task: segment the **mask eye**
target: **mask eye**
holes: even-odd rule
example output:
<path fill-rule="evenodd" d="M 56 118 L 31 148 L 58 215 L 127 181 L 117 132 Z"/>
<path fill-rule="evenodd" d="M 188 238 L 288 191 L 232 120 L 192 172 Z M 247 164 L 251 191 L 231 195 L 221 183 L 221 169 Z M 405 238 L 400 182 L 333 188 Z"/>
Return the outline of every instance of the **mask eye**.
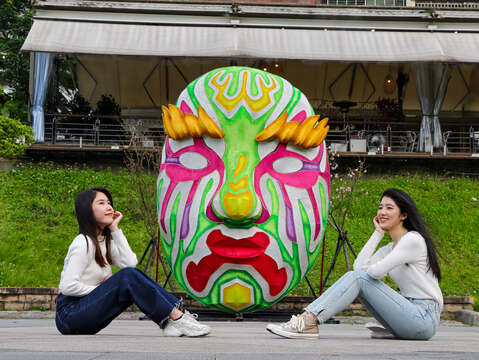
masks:
<path fill-rule="evenodd" d="M 286 174 L 293 173 L 297 172 L 303 168 L 303 162 L 299 159 L 292 157 L 285 157 L 274 161 L 274 162 L 272 166 L 275 171 L 279 173 Z"/>
<path fill-rule="evenodd" d="M 179 156 L 179 160 L 180 164 L 186 168 L 193 170 L 200 170 L 205 168 L 208 166 L 208 162 L 206 158 L 204 156 L 197 153 L 191 152 L 187 152 L 185 153 L 184 153 Z"/>

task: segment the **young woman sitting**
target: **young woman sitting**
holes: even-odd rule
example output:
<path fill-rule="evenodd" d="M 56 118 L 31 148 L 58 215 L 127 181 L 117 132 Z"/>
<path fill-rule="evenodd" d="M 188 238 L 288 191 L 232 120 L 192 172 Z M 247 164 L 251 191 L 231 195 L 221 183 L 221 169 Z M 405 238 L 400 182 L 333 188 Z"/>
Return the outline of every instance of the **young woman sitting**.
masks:
<path fill-rule="evenodd" d="M 202 336 L 210 333 L 211 328 L 198 322 L 192 313 L 180 310 L 180 301 L 142 272 L 135 268 L 138 259 L 131 249 L 125 236 L 119 227 L 119 223 L 123 217 L 122 213 L 113 209 L 113 200 L 109 191 L 103 188 L 93 188 L 82 192 L 76 197 L 75 207 L 79 228 L 79 234 L 73 241 L 68 250 L 60 280 L 59 293 L 56 302 L 56 327 L 63 334 L 95 334 L 104 328 L 130 305 L 135 304 L 152 320 L 163 328 L 163 336 Z M 112 276 L 111 264 L 122 269 Z"/>
<path fill-rule="evenodd" d="M 430 339 L 436 332 L 440 319 L 440 315 L 443 305 L 443 299 L 439 284 L 441 273 L 434 244 L 426 229 L 424 222 L 414 202 L 409 195 L 399 189 L 388 189 L 383 194 L 374 222 L 375 231 L 359 253 L 354 264 L 354 270 L 345 274 L 317 299 L 305 308 L 304 313 L 292 317 L 289 322 L 281 324 L 269 324 L 266 329 L 274 334 L 288 338 L 319 338 L 318 326 L 347 307 L 357 298 L 376 319 L 385 327 L 380 334 L 401 339 L 422 340 Z M 400 294 L 379 280 L 389 274 L 401 290 Z M 390 235 L 392 242 L 375 251 L 386 232 Z"/>

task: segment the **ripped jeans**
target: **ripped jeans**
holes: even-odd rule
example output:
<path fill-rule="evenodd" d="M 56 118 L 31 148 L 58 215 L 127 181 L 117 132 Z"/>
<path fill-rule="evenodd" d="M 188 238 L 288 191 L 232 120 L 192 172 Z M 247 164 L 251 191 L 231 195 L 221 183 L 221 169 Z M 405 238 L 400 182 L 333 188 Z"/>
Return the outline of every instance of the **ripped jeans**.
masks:
<path fill-rule="evenodd" d="M 347 307 L 357 298 L 380 323 L 397 338 L 415 340 L 426 340 L 431 338 L 436 332 L 440 319 L 440 305 L 433 299 L 417 299 L 404 297 L 382 282 L 373 278 L 363 270 L 349 271 L 330 287 L 317 299 L 306 307 L 305 310 L 316 315 L 320 324 L 324 322 Z"/>
<path fill-rule="evenodd" d="M 168 318 L 172 310 L 180 304 L 179 300 L 141 271 L 135 268 L 127 267 L 122 269 L 103 282 L 88 294 L 82 297 L 67 296 L 59 294 L 56 301 L 56 325 L 61 334 L 95 334 L 105 327 L 129 306 L 135 304 L 152 320 L 161 326 Z"/>

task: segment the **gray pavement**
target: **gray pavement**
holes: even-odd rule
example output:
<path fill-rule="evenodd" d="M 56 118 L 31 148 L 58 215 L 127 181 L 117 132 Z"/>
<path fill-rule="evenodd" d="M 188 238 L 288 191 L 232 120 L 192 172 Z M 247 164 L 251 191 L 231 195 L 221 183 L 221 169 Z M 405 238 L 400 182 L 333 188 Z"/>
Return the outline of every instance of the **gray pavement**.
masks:
<path fill-rule="evenodd" d="M 65 336 L 58 334 L 53 319 L 0 319 L 0 360 L 57 360 L 62 359 L 83 360 L 90 359 L 100 360 L 179 359 L 264 360 L 295 359 L 299 360 L 320 359 L 379 359 L 396 359 L 400 360 L 423 359 L 456 359 L 475 360 L 479 359 L 479 327 L 466 326 L 456 322 L 443 322 L 436 336 L 428 341 L 379 340 L 370 338 L 368 330 L 364 328 L 363 323 L 372 319 L 362 318 L 358 320 L 341 318 L 341 324 L 325 324 L 320 327 L 321 338 L 317 340 L 290 340 L 277 337 L 265 331 L 266 322 L 207 322 L 213 329 L 212 335 L 202 338 L 163 338 L 158 327 L 152 321 L 124 320 L 116 320 L 95 336 Z"/>

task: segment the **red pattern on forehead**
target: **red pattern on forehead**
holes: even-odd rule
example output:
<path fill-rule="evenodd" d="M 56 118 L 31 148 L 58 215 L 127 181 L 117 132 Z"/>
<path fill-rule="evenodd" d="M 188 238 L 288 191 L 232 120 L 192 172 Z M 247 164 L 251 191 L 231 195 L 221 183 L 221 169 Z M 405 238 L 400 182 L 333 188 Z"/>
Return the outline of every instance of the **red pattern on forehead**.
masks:
<path fill-rule="evenodd" d="M 302 123 L 307 117 L 306 111 L 303 110 L 297 114 L 293 117 L 291 121 L 294 121 Z"/>
<path fill-rule="evenodd" d="M 186 102 L 184 101 L 182 101 L 180 107 L 181 111 L 184 113 L 188 113 L 193 114 L 193 112 Z"/>

